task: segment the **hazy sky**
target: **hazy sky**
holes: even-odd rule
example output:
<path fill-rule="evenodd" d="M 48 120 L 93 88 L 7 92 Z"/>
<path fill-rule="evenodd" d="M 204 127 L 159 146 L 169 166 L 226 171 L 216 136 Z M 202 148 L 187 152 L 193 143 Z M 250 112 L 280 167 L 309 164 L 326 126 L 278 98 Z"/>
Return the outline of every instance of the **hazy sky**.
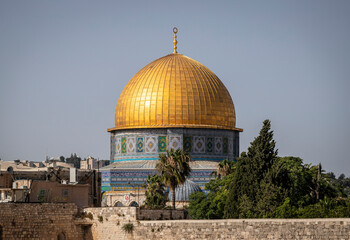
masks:
<path fill-rule="evenodd" d="M 245 151 L 260 129 L 264 119 L 271 119 L 280 156 L 299 156 L 307 163 L 317 164 L 321 162 L 325 170 L 350 175 L 349 151 L 350 147 L 350 96 L 350 1 L 303 1 L 157 1 L 26 1 L 0 0 L 0 157 L 4 160 L 24 159 L 38 161 L 45 160 L 46 150 L 50 156 L 69 155 L 74 152 L 83 157 L 90 155 L 102 159 L 109 159 L 109 135 L 106 129 L 114 126 L 114 112 L 118 98 L 125 85 L 143 66 L 156 59 L 172 52 L 172 27 L 178 26 L 178 52 L 205 64 L 221 79 L 228 89 L 234 101 L 237 119 L 237 127 L 245 129 L 241 135 L 240 150 Z"/>

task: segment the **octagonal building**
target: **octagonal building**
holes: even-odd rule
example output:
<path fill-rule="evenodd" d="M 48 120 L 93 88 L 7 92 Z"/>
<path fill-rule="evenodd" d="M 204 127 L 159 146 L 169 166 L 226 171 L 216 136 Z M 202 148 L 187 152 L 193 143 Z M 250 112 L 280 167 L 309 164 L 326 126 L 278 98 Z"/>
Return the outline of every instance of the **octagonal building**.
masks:
<path fill-rule="evenodd" d="M 191 166 L 192 170 L 189 178 L 203 189 L 205 184 L 212 178 L 211 173 L 216 169 L 217 163 L 225 159 L 235 160 L 239 153 L 239 133 L 243 130 L 236 127 L 236 117 L 234 105 L 229 92 L 219 78 L 208 68 L 199 62 L 177 52 L 176 32 L 174 38 L 174 52 L 158 59 L 150 63 L 140 70 L 128 83 L 123 90 L 118 100 L 115 113 L 115 126 L 107 130 L 111 135 L 110 155 L 111 165 L 102 169 L 102 192 L 105 197 L 119 191 L 124 193 L 142 190 L 141 186 L 146 180 L 148 175 L 153 175 L 159 154 L 171 149 L 182 149 L 190 154 L 192 158 Z M 116 205 L 112 201 L 107 205 Z"/>

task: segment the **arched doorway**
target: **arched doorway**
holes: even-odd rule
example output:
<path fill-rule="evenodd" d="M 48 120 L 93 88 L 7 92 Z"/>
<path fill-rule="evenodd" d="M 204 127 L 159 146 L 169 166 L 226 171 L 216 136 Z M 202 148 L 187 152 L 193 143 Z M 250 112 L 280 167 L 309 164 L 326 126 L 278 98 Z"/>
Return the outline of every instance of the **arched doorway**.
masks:
<path fill-rule="evenodd" d="M 137 202 L 135 201 L 133 201 L 128 205 L 134 207 L 138 207 L 139 206 Z"/>
<path fill-rule="evenodd" d="M 123 207 L 125 206 L 121 203 L 123 202 L 118 201 L 114 203 L 114 207 Z"/>
<path fill-rule="evenodd" d="M 64 232 L 62 232 L 58 234 L 57 239 L 58 240 L 66 240 L 66 236 L 65 236 Z"/>

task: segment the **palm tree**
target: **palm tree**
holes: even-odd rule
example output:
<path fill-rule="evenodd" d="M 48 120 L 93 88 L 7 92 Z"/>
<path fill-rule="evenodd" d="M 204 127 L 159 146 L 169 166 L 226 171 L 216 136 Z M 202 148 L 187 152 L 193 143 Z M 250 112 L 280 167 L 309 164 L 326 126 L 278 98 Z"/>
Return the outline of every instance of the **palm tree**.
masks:
<path fill-rule="evenodd" d="M 212 176 L 213 174 L 217 179 L 221 179 L 219 178 L 224 177 L 234 172 L 235 170 L 235 162 L 227 159 L 226 159 L 222 161 L 217 165 L 217 170 L 212 172 Z"/>
<path fill-rule="evenodd" d="M 169 151 L 167 151 L 167 154 L 160 154 L 158 162 L 155 168 L 159 171 L 161 178 L 165 184 L 169 187 L 173 194 L 172 195 L 173 209 L 175 209 L 175 190 L 177 186 L 182 184 L 185 182 L 186 178 L 190 174 L 191 170 L 189 163 L 191 161 L 191 157 L 188 153 L 184 152 L 180 149 L 176 150 L 172 149 Z"/>

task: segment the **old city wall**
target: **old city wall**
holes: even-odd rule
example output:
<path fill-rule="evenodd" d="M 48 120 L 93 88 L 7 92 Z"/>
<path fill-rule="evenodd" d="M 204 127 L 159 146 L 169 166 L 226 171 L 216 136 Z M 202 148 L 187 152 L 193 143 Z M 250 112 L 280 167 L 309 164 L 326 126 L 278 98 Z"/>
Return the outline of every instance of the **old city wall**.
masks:
<path fill-rule="evenodd" d="M 37 203 L 32 204 L 8 203 L 0 203 L 0 239 L 57 239 L 58 235 L 63 233 L 67 239 L 97 239 L 101 240 L 116 239 L 199 239 L 323 239 L 350 239 L 350 219 L 268 219 L 194 220 L 141 220 L 142 218 L 151 219 L 169 218 L 168 212 L 158 211 L 141 211 L 135 207 L 119 207 L 85 208 L 84 213 L 78 212 L 77 206 L 73 204 Z M 126 225 L 133 226 L 132 232 L 128 233 L 123 230 Z M 172 216 L 183 217 L 177 213 Z"/>
<path fill-rule="evenodd" d="M 159 240 L 164 239 L 241 239 L 254 239 L 258 240 L 271 239 L 283 239 L 287 240 L 302 239 L 350 239 L 350 219 L 260 219 L 251 219 L 249 220 L 177 220 L 171 221 L 142 221 L 136 225 L 132 234 L 127 234 L 128 239 L 155 239 Z"/>
<path fill-rule="evenodd" d="M 78 210 L 77 206 L 73 204 L 36 203 L 29 204 L 27 203 L 0 203 L 0 239 L 52 239 L 57 240 L 59 234 L 63 234 L 68 239 L 84 239 L 84 226 L 75 224 L 74 220 Z"/>
<path fill-rule="evenodd" d="M 93 239 L 155 239 L 159 240 L 164 239 L 233 239 L 303 239 L 350 239 L 350 219 L 252 219 L 210 220 L 156 220 L 146 221 L 141 219 L 160 219 L 160 217 L 167 218 L 169 213 L 162 210 L 154 211 L 144 210 L 140 213 L 139 209 L 132 207 L 111 207 L 107 208 L 89 208 L 84 211 L 91 212 L 94 216 L 91 222 Z M 133 224 L 133 229 L 132 233 L 125 232 L 122 228 L 127 224 Z M 177 213 L 172 216 L 183 217 L 183 215 Z"/>

